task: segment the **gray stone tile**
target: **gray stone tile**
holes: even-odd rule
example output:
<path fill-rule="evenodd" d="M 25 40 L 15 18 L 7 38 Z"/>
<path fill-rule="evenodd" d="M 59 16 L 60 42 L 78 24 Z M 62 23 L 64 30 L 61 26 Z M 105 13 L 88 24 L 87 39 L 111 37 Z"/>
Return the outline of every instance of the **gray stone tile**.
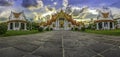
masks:
<path fill-rule="evenodd" d="M 24 57 L 41 57 L 41 56 L 29 55 L 31 54 L 23 56 Z"/>
<path fill-rule="evenodd" d="M 117 44 L 116 41 L 113 40 L 109 40 L 109 38 L 107 39 L 98 39 L 97 41 L 109 44 L 116 45 Z"/>
<path fill-rule="evenodd" d="M 37 45 L 37 46 L 41 46 L 46 42 L 37 41 L 31 41 L 30 44 Z"/>
<path fill-rule="evenodd" d="M 87 47 L 98 53 L 100 53 L 104 51 L 113 47 L 113 45 L 102 43 L 95 43 L 90 45 Z"/>
<path fill-rule="evenodd" d="M 95 55 L 96 55 L 96 53 L 92 51 L 87 48 L 79 48 L 77 49 L 65 49 L 65 57 L 91 57 Z"/>
<path fill-rule="evenodd" d="M 12 46 L 7 43 L 0 43 L 0 49 L 8 47 L 9 47 Z"/>
<path fill-rule="evenodd" d="M 5 48 L 0 50 L 0 57 L 22 57 L 25 53 L 26 55 L 26 53 L 16 49 L 12 47 L 8 47 L 10 48 Z"/>
<path fill-rule="evenodd" d="M 32 44 L 26 43 L 22 43 L 18 45 L 13 46 L 15 47 L 15 48 L 23 51 L 30 52 L 31 52 L 38 48 L 38 46 Z"/>
<path fill-rule="evenodd" d="M 110 50 L 109 49 L 113 47 L 115 45 L 120 47 L 120 46 L 119 42 L 120 43 L 119 39 L 120 37 L 114 36 L 114 37 L 101 35 L 91 34 L 81 32 L 65 31 L 51 31 L 43 33 L 42 33 L 30 35 L 17 36 L 7 37 L 0 38 L 0 57 L 62 57 L 63 53 L 62 55 L 62 37 L 63 37 L 65 52 L 65 57 L 93 57 L 91 56 L 97 57 L 101 57 L 101 56 L 102 55 L 104 56 L 105 57 L 120 57 L 119 52 L 120 54 L 120 52 L 119 48 L 114 48 Z M 117 40 L 117 42 L 115 41 L 114 40 Z M 116 39 L 113 38 L 116 37 Z M 10 48 L 9 48 L 7 47 L 12 47 Z M 101 55 L 101 52 L 103 53 Z M 112 40 L 110 40 L 111 38 Z M 11 48 L 13 47 L 15 48 Z M 30 54 L 27 54 L 28 53 Z M 100 55 L 97 54 L 100 54 Z"/>
<path fill-rule="evenodd" d="M 62 44 L 62 42 L 60 41 L 47 41 L 49 42 L 45 42 L 43 47 L 46 48 L 48 47 L 52 48 L 56 47 L 57 48 L 61 48 Z"/>
<path fill-rule="evenodd" d="M 101 55 L 102 56 L 99 55 L 97 55 L 93 57 L 105 57 Z"/>
<path fill-rule="evenodd" d="M 106 57 L 120 57 L 120 49 L 117 45 L 117 47 L 115 47 L 101 54 L 104 55 Z"/>
<path fill-rule="evenodd" d="M 44 57 L 62 57 L 62 49 L 54 47 L 55 48 L 40 48 L 36 50 L 33 54 L 34 55 L 38 55 Z"/>

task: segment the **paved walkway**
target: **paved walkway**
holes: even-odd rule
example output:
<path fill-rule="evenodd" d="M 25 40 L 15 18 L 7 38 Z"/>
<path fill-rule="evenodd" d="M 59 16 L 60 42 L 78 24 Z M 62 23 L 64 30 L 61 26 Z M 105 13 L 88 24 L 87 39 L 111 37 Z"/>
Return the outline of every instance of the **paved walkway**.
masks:
<path fill-rule="evenodd" d="M 47 32 L 38 34 L 28 35 L 19 36 L 5 37 L 0 37 L 0 57 L 120 57 L 120 37 L 100 35 L 84 33 L 79 32 L 67 31 L 50 31 L 52 32 Z"/>

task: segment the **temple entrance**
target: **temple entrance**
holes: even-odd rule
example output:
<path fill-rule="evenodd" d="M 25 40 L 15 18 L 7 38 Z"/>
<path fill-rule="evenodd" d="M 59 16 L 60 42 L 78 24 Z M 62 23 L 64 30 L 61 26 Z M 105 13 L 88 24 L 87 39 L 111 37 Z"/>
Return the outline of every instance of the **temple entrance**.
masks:
<path fill-rule="evenodd" d="M 60 18 L 59 21 L 59 28 L 64 28 L 64 18 Z"/>
<path fill-rule="evenodd" d="M 63 18 L 59 18 L 59 28 L 60 30 L 64 30 L 64 26 L 65 22 L 64 24 L 65 19 Z"/>

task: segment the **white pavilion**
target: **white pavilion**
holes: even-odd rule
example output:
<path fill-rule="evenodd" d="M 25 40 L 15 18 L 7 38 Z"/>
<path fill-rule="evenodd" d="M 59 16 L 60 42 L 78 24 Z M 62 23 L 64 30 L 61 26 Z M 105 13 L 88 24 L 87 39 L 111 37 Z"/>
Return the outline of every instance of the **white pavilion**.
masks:
<path fill-rule="evenodd" d="M 96 28 L 96 30 L 106 30 L 115 29 L 115 26 L 113 18 L 113 17 L 111 12 L 112 11 L 107 8 L 103 8 L 102 10 L 99 10 L 99 15 L 97 16 L 97 20 L 95 20 Z"/>
<path fill-rule="evenodd" d="M 11 11 L 11 13 L 9 17 L 9 19 L 7 23 L 8 23 L 8 30 L 27 30 L 26 27 L 27 27 L 27 23 L 26 18 L 24 14 L 24 11 L 18 13 L 14 12 Z"/>

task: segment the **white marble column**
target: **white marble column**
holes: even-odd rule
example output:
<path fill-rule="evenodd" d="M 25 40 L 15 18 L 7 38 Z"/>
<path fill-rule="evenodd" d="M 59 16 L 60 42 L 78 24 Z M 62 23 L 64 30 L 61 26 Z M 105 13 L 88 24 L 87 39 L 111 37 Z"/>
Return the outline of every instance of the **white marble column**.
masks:
<path fill-rule="evenodd" d="M 28 30 L 26 29 L 27 25 L 28 24 L 24 23 L 24 30 Z"/>
<path fill-rule="evenodd" d="M 104 29 L 104 22 L 102 22 L 102 29 Z"/>
<path fill-rule="evenodd" d="M 67 26 L 66 25 L 66 21 L 64 19 L 64 29 L 65 31 Z"/>
<path fill-rule="evenodd" d="M 19 31 L 21 28 L 21 22 L 19 22 Z"/>
<path fill-rule="evenodd" d="M 59 19 L 57 22 L 57 27 L 58 25 L 57 29 L 59 30 L 60 29 L 59 25 L 60 27 L 59 23 Z"/>
<path fill-rule="evenodd" d="M 109 27 L 107 27 L 109 31 L 110 27 L 110 22 L 107 22 L 107 26 Z"/>
<path fill-rule="evenodd" d="M 96 23 L 96 27 L 98 31 L 99 29 L 99 23 Z"/>
<path fill-rule="evenodd" d="M 10 30 L 10 23 L 8 23 L 8 30 Z"/>
<path fill-rule="evenodd" d="M 112 24 L 112 29 L 115 29 L 115 26 L 113 21 Z"/>
<path fill-rule="evenodd" d="M 17 30 L 15 28 L 15 22 L 13 22 L 13 30 Z"/>

